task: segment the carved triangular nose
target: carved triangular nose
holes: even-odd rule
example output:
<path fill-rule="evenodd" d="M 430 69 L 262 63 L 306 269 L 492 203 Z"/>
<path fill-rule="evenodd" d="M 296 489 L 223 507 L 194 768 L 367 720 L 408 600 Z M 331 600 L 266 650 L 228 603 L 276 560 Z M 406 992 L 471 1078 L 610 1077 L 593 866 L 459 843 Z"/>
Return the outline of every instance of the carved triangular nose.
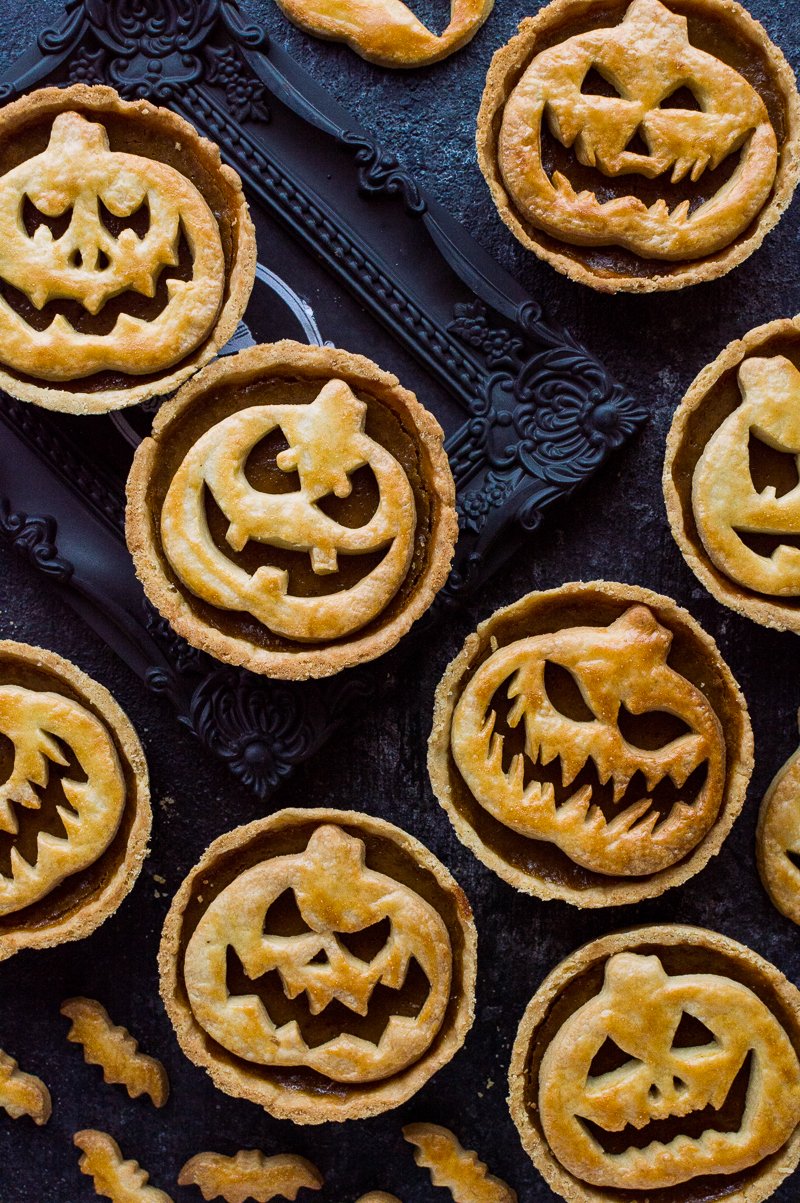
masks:
<path fill-rule="evenodd" d="M 634 154 L 646 156 L 650 156 L 651 151 L 645 139 L 645 133 L 643 125 L 641 123 L 636 129 L 627 143 L 624 148 L 624 152 Z"/>

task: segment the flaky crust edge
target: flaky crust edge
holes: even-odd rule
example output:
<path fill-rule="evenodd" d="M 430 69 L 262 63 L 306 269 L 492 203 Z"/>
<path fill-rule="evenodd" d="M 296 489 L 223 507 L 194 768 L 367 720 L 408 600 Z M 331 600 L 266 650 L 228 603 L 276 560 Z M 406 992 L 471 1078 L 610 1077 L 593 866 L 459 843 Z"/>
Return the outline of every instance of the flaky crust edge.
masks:
<path fill-rule="evenodd" d="M 775 879 L 780 857 L 785 856 L 785 852 L 774 845 L 767 835 L 767 826 L 774 797 L 789 773 L 795 773 L 800 760 L 800 748 L 798 748 L 777 771 L 764 796 L 759 811 L 756 832 L 756 859 L 757 867 L 763 887 L 776 909 L 790 921 L 800 926 L 800 890 L 788 895 L 787 891 L 781 888 L 780 882 Z"/>
<path fill-rule="evenodd" d="M 78 83 L 65 88 L 49 87 L 36 90 L 0 108 L 0 139 L 22 118 L 33 112 L 57 114 L 77 105 L 99 112 L 125 113 L 138 112 L 145 121 L 156 121 L 177 138 L 190 145 L 209 168 L 224 180 L 225 188 L 236 199 L 232 219 L 239 229 L 238 250 L 227 281 L 229 294 L 219 313 L 215 324 L 201 346 L 174 369 L 167 367 L 158 379 L 136 386 L 92 392 L 80 392 L 23 381 L 0 366 L 0 387 L 16 398 L 49 410 L 79 414 L 101 414 L 131 406 L 153 397 L 170 393 L 213 358 L 232 336 L 246 308 L 255 279 L 256 257 L 255 231 L 238 172 L 222 162 L 219 146 L 203 136 L 186 120 L 171 110 L 144 99 L 125 102 L 111 86 Z"/>
<path fill-rule="evenodd" d="M 687 529 L 687 513 L 692 513 L 691 486 L 688 498 L 684 499 L 676 485 L 673 470 L 676 457 L 683 444 L 689 419 L 703 404 L 708 393 L 724 373 L 739 366 L 747 358 L 758 353 L 765 344 L 776 336 L 793 336 L 800 346 L 800 316 L 789 319 L 778 319 L 750 330 L 740 339 L 732 341 L 713 362 L 702 369 L 690 386 L 675 412 L 667 438 L 662 483 L 667 516 L 673 537 L 687 564 L 702 585 L 718 602 L 737 613 L 765 627 L 800 634 L 800 612 L 782 604 L 780 598 L 757 594 L 727 577 L 714 565 L 700 538 L 692 539 Z"/>
<path fill-rule="evenodd" d="M 772 196 L 759 214 L 754 232 L 745 240 L 736 242 L 717 257 L 687 261 L 683 270 L 664 276 L 606 275 L 559 251 L 550 249 L 528 233 L 518 216 L 502 178 L 493 127 L 495 117 L 505 105 L 512 90 L 505 81 L 532 56 L 539 32 L 553 27 L 576 12 L 593 8 L 600 0 L 552 0 L 534 16 L 522 20 L 516 35 L 493 55 L 478 113 L 476 140 L 478 162 L 502 221 L 522 245 L 569 279 L 604 293 L 645 293 L 677 290 L 722 277 L 756 251 L 790 204 L 800 176 L 800 97 L 794 72 L 781 50 L 771 39 L 764 28 L 737 0 L 700 0 L 700 5 L 716 20 L 722 14 L 746 29 L 770 62 L 781 90 L 787 113 L 787 128 Z"/>
<path fill-rule="evenodd" d="M 582 909 L 624 905 L 656 897 L 691 878 L 718 854 L 744 804 L 754 761 L 753 734 L 745 697 L 712 637 L 704 630 L 693 616 L 671 598 L 640 586 L 599 580 L 567 583 L 553 589 L 532 592 L 489 616 L 468 636 L 462 648 L 444 672 L 435 693 L 432 727 L 428 743 L 428 770 L 433 793 L 448 816 L 460 841 L 484 864 L 515 889 L 546 901 L 560 900 Z M 522 614 L 540 600 L 561 596 L 569 602 L 587 591 L 600 591 L 613 601 L 651 606 L 674 622 L 689 626 L 703 646 L 730 695 L 741 711 L 743 730 L 737 757 L 732 763 L 726 761 L 726 787 L 718 819 L 687 859 L 647 878 L 621 883 L 615 879 L 607 885 L 598 884 L 586 890 L 555 884 L 517 869 L 487 847 L 454 803 L 449 780 L 450 729 L 463 678 L 490 639 L 495 622 L 513 613 Z"/>
<path fill-rule="evenodd" d="M 49 650 L 11 640 L 0 640 L 0 661 L 6 654 L 24 660 L 53 674 L 56 684 L 60 677 L 77 689 L 96 706 L 104 721 L 113 731 L 134 774 L 137 785 L 135 811 L 124 859 L 103 889 L 88 898 L 77 912 L 33 931 L 9 930 L 0 933 L 0 962 L 24 949 L 48 948 L 87 937 L 117 910 L 136 882 L 147 854 L 152 818 L 147 762 L 138 736 L 131 722 L 108 690 L 68 660 Z"/>
<path fill-rule="evenodd" d="M 158 957 L 160 994 L 185 1056 L 206 1070 L 217 1088 L 230 1095 L 249 1099 L 277 1118 L 305 1125 L 367 1118 L 398 1107 L 416 1093 L 441 1068 L 450 1061 L 463 1043 L 474 1019 L 477 966 L 477 932 L 468 898 L 445 865 L 418 839 L 387 821 L 361 812 L 328 808 L 287 808 L 223 834 L 212 842 L 182 883 L 171 904 L 164 923 Z M 297 824 L 315 823 L 349 824 L 398 845 L 433 876 L 442 890 L 454 897 L 464 944 L 462 958 L 462 980 L 450 987 L 461 991 L 455 1021 L 434 1055 L 426 1055 L 409 1068 L 368 1092 L 368 1098 L 358 1098 L 357 1087 L 348 1098 L 315 1096 L 301 1090 L 288 1090 L 267 1082 L 251 1084 L 234 1067 L 217 1060 L 206 1051 L 203 1030 L 195 1020 L 189 1004 L 180 998 L 180 946 L 183 920 L 196 878 L 213 874 L 216 859 L 270 831 Z"/>
<path fill-rule="evenodd" d="M 693 925 L 656 924 L 621 930 L 585 944 L 559 963 L 542 982 L 525 1010 L 514 1042 L 509 1069 L 509 1109 L 525 1151 L 553 1190 L 570 1203 L 602 1203 L 607 1196 L 604 1189 L 581 1182 L 562 1167 L 530 1121 L 525 1104 L 525 1077 L 529 1051 L 552 1003 L 572 980 L 595 963 L 632 947 L 648 944 L 703 946 L 746 964 L 764 976 L 795 1018 L 796 1035 L 800 1034 L 800 992 L 779 969 L 746 946 L 719 933 Z M 725 1197 L 726 1203 L 760 1203 L 772 1196 L 780 1184 L 800 1164 L 800 1121 L 793 1134 L 775 1157 L 775 1165 L 765 1169 L 756 1181 Z M 631 1192 L 632 1201 L 637 1192 Z"/>
<path fill-rule="evenodd" d="M 261 344 L 220 360 L 203 369 L 161 408 L 153 425 L 153 434 L 137 448 L 127 484 L 126 538 L 137 575 L 153 605 L 186 641 L 217 659 L 269 677 L 300 680 L 327 677 L 349 667 L 375 659 L 394 647 L 429 607 L 449 576 L 458 530 L 453 477 L 443 443 L 443 432 L 436 419 L 398 379 L 361 355 L 334 348 L 311 346 L 286 340 L 273 344 Z M 243 638 L 229 636 L 199 621 L 180 591 L 169 582 L 161 568 L 156 550 L 157 534 L 148 514 L 147 489 L 155 466 L 158 442 L 172 422 L 208 390 L 241 374 L 265 376 L 286 374 L 317 379 L 337 377 L 357 386 L 378 386 L 381 394 L 389 393 L 399 409 L 411 419 L 413 430 L 431 469 L 425 472 L 426 487 L 433 503 L 433 520 L 427 564 L 404 608 L 386 627 L 365 636 L 358 632 L 332 647 L 316 648 L 310 643 L 307 651 L 278 651 L 262 648 Z"/>

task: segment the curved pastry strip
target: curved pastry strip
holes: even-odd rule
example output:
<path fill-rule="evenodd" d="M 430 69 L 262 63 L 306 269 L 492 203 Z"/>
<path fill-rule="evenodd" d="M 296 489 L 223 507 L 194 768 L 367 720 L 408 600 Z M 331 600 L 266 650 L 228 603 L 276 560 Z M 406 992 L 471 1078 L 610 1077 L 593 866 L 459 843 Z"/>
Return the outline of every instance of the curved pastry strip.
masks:
<path fill-rule="evenodd" d="M 14 846 L 10 853 L 11 876 L 0 875 L 0 915 L 18 911 L 47 894 L 65 878 L 95 862 L 111 842 L 119 826 L 125 803 L 125 784 L 115 745 L 105 725 L 83 706 L 55 692 L 32 691 L 12 684 L 0 686 L 0 732 L 14 744 L 14 761 L 10 776 L 0 787 L 0 832 L 18 835 L 21 817 L 14 812 L 12 805 L 31 810 L 40 810 L 41 800 L 34 787 L 47 787 L 51 763 L 64 766 L 67 762 L 56 740 L 63 741 L 73 752 L 86 776 L 85 782 L 62 777 L 61 787 L 70 809 L 60 805 L 56 808 L 66 833 L 65 838 L 44 832 L 38 834 L 36 862 L 30 865 Z"/>
<path fill-rule="evenodd" d="M 131 1099 L 147 1094 L 157 1108 L 163 1107 L 169 1096 L 169 1083 L 166 1070 L 160 1061 L 138 1051 L 138 1044 L 125 1027 L 114 1025 L 104 1007 L 97 1001 L 82 996 L 63 1001 L 60 1009 L 61 1014 L 73 1021 L 66 1039 L 83 1046 L 85 1061 L 89 1064 L 101 1066 L 105 1083 L 124 1085 Z"/>
<path fill-rule="evenodd" d="M 718 717 L 703 693 L 666 663 L 673 635 L 645 606 L 633 606 L 608 627 L 574 627 L 513 642 L 490 655 L 469 681 L 454 711 L 451 738 L 453 756 L 460 772 L 478 802 L 498 820 L 526 837 L 554 843 L 577 863 L 597 873 L 627 875 L 654 873 L 674 863 L 699 843 L 717 816 L 724 786 L 725 748 Z M 618 726 L 623 705 L 633 716 L 662 711 L 682 720 L 691 730 L 661 747 L 649 750 L 630 745 Z M 615 804 L 626 804 L 610 821 L 595 802 L 593 785 L 583 784 L 564 800 L 558 800 L 554 783 L 534 777 L 526 783 L 526 763 L 547 765 L 559 756 L 564 793 L 590 761 L 601 783 L 613 781 Z M 588 721 L 573 721 L 554 706 L 546 691 L 544 674 L 548 662 L 566 668 L 576 680 L 593 717 Z M 497 715 L 492 701 L 502 688 L 513 705 L 506 721 L 512 729 L 524 723 L 524 751 L 515 755 L 506 771 L 503 766 L 504 735 L 496 731 Z M 652 790 L 667 777 L 678 791 L 703 763 L 709 767 L 697 797 L 678 798 L 664 817 L 653 804 Z M 642 796 L 631 798 L 627 790 L 635 776 L 646 781 Z"/>
<path fill-rule="evenodd" d="M 248 1198 L 260 1203 L 268 1203 L 278 1196 L 294 1201 L 300 1189 L 320 1190 L 324 1183 L 323 1176 L 313 1163 L 297 1155 L 285 1154 L 268 1157 L 258 1150 L 242 1150 L 231 1157 L 212 1152 L 201 1152 L 186 1162 L 179 1173 L 178 1186 L 196 1185 L 206 1200 L 221 1197 L 228 1203 L 244 1203 Z"/>
<path fill-rule="evenodd" d="M 700 537 L 714 564 L 731 579 L 762 594 L 791 597 L 800 595 L 800 548 L 783 543 L 767 556 L 749 548 L 737 532 L 795 539 L 800 533 L 800 483 L 780 497 L 771 483 L 759 493 L 753 484 L 750 467 L 750 432 L 774 449 L 795 456 L 800 466 L 800 371 L 784 356 L 747 358 L 740 367 L 738 378 L 743 401 L 714 432 L 705 447 L 694 471 L 692 486 L 692 508 Z"/>
<path fill-rule="evenodd" d="M 80 1171 L 93 1179 L 96 1193 L 116 1203 L 173 1203 L 171 1197 L 164 1192 L 148 1184 L 149 1176 L 136 1161 L 123 1159 L 119 1145 L 109 1134 L 98 1130 L 86 1129 L 74 1134 L 73 1142 L 83 1153 L 79 1161 Z"/>
<path fill-rule="evenodd" d="M 34 1075 L 26 1073 L 19 1069 L 16 1061 L 0 1049 L 0 1105 L 10 1117 L 16 1119 L 26 1115 L 33 1119 L 37 1125 L 44 1125 L 50 1118 L 52 1111 L 52 1104 L 49 1090 L 42 1080 Z"/>
<path fill-rule="evenodd" d="M 38 311 L 49 302 L 64 299 L 80 302 L 88 314 L 97 315 L 109 300 L 129 290 L 153 298 L 161 269 L 177 264 L 181 231 L 185 234 L 193 256 L 191 280 L 167 280 L 168 304 L 153 320 L 145 320 L 121 311 L 110 333 L 80 332 L 59 312 L 45 329 L 36 330 L 0 296 L 0 343 L 3 360 L 16 370 L 45 380 L 65 381 L 107 370 L 145 375 L 176 363 L 199 345 L 214 325 L 222 299 L 225 265 L 218 226 L 210 207 L 192 183 L 174 168 L 154 160 L 110 150 L 106 128 L 72 111 L 56 116 L 46 150 L 9 171 L 0 180 L 0 278 L 28 297 Z M 150 224 L 141 238 L 129 227 L 114 237 L 100 218 L 100 204 L 117 217 L 127 217 L 147 205 Z M 57 239 L 45 222 L 30 237 L 23 221 L 23 197 L 49 218 L 70 214 L 67 230 Z"/>
<path fill-rule="evenodd" d="M 546 1139 L 557 1160 L 571 1173 L 594 1186 L 643 1191 L 666 1189 L 705 1174 L 732 1174 L 744 1171 L 780 1149 L 794 1132 L 800 1116 L 800 1065 L 789 1036 L 766 1003 L 740 981 L 705 973 L 668 976 L 657 956 L 621 952 L 607 959 L 603 989 L 568 1018 L 545 1050 L 539 1073 L 539 1110 Z M 666 1136 L 662 1123 L 701 1115 L 704 1121 L 700 1136 L 676 1123 Z M 610 1039 L 616 1047 L 617 1068 L 594 1067 L 595 1059 Z M 705 1028 L 688 1043 L 677 1038 L 684 1014 Z M 739 1128 L 731 1130 L 730 1117 L 736 1107 L 742 1108 Z M 652 1140 L 647 1141 L 645 1131 L 652 1123 Z"/>
<path fill-rule="evenodd" d="M 355 1203 L 402 1203 L 395 1195 L 380 1191 L 372 1191 L 362 1196 Z"/>
<path fill-rule="evenodd" d="M 800 749 L 797 750 L 775 776 L 764 798 L 760 812 L 757 833 L 757 862 L 762 881 L 775 907 L 796 924 L 800 925 Z"/>
<path fill-rule="evenodd" d="M 416 519 L 413 490 L 401 465 L 388 450 L 365 434 L 366 406 L 342 380 L 329 381 L 310 405 L 268 405 L 243 409 L 211 427 L 191 448 L 171 482 L 161 511 L 161 532 L 165 555 L 182 582 L 200 598 L 223 609 L 249 612 L 274 633 L 303 642 L 337 639 L 365 625 L 385 608 L 404 580 L 413 556 Z M 206 488 L 230 523 L 226 538 L 233 551 L 241 551 L 250 540 L 309 554 L 316 574 L 336 573 L 338 554 L 359 555 L 388 548 L 381 562 L 352 587 L 322 596 L 305 597 L 289 594 L 289 573 L 273 566 L 261 566 L 252 576 L 217 549 L 206 519 Z M 301 489 L 283 494 L 254 490 L 244 472 L 252 448 L 278 426 L 290 445 L 276 457 L 280 470 L 299 473 Z M 317 503 L 326 496 L 347 497 L 351 491 L 350 473 L 369 464 L 381 493 L 375 514 L 361 527 L 348 527 L 327 516 Z"/>
<path fill-rule="evenodd" d="M 419 1123 L 404 1126 L 403 1137 L 415 1147 L 414 1157 L 417 1165 L 429 1169 L 433 1185 L 448 1189 L 456 1203 L 517 1203 L 517 1193 L 504 1182 L 490 1173 L 474 1151 L 466 1151 L 452 1132 L 445 1127 L 428 1123 Z"/>
<path fill-rule="evenodd" d="M 311 34 L 345 43 L 367 60 L 387 67 L 404 68 L 424 66 L 445 58 L 468 43 L 488 17 L 494 5 L 494 0 L 452 0 L 450 20 L 445 30 L 438 36 L 431 32 L 401 0 L 276 0 L 284 13 L 297 25 Z"/>

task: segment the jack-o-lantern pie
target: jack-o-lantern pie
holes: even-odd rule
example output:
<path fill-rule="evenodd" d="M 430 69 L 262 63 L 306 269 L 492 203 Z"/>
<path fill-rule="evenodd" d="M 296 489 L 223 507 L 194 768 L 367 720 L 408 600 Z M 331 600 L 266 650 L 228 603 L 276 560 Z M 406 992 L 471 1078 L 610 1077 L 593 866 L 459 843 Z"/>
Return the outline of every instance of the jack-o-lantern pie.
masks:
<path fill-rule="evenodd" d="M 652 897 L 696 874 L 720 848 L 742 806 L 752 767 L 753 739 L 745 699 L 712 639 L 673 600 L 639 587 L 605 582 L 575 583 L 524 597 L 482 623 L 447 669 L 437 689 L 427 760 L 433 789 L 463 843 L 512 886 L 545 899 L 561 899 L 581 907 L 617 905 Z"/>
<path fill-rule="evenodd" d="M 143 863 L 151 821 L 147 767 L 139 741 L 129 721 L 108 691 L 66 660 L 49 651 L 10 641 L 0 641 L 0 961 L 25 948 L 43 948 L 87 936 L 115 911 L 134 884 Z"/>
<path fill-rule="evenodd" d="M 800 747 L 778 771 L 768 789 L 761 805 L 756 838 L 757 864 L 763 884 L 776 908 L 795 923 L 800 925 Z"/>
<path fill-rule="evenodd" d="M 723 275 L 755 251 L 789 204 L 800 173 L 800 104 L 793 70 L 761 26 L 734 0 L 554 0 L 521 24 L 517 36 L 493 58 L 479 115 L 477 144 L 480 164 L 500 215 L 520 242 L 567 276 L 604 292 L 672 290 Z"/>
<path fill-rule="evenodd" d="M 177 114 L 144 100 L 125 102 L 110 87 L 78 85 L 38 90 L 0 109 L 0 386 L 15 396 L 47 408 L 77 413 L 102 413 L 170 392 L 216 354 L 233 333 L 248 301 L 255 274 L 255 236 L 238 174 L 221 162 L 219 150 Z"/>
<path fill-rule="evenodd" d="M 526 1151 L 553 1190 L 571 1203 L 632 1203 L 643 1198 L 660 1203 L 763 1203 L 800 1162 L 800 992 L 775 967 L 738 942 L 699 928 L 668 925 L 642 928 L 606 936 L 579 949 L 553 970 L 535 994 L 520 1025 L 511 1058 L 509 1106 Z"/>
<path fill-rule="evenodd" d="M 438 422 L 396 378 L 363 357 L 327 347 L 310 347 L 286 341 L 248 349 L 205 368 L 159 411 L 151 436 L 138 447 L 128 482 L 127 539 L 138 574 L 151 601 L 189 643 L 219 658 L 269 676 L 300 679 L 327 676 L 391 649 L 432 602 L 449 572 L 457 530 L 454 484 Z"/>
<path fill-rule="evenodd" d="M 672 532 L 685 559 L 700 581 L 721 603 L 763 625 L 800 633 L 800 318 L 770 322 L 729 345 L 714 362 L 700 372 L 675 413 L 668 438 L 663 479 L 665 500 Z"/>
<path fill-rule="evenodd" d="M 355 812 L 321 809 L 287 809 L 221 836 L 209 848 L 179 889 L 166 919 L 159 957 L 162 996 L 186 1056 L 206 1069 L 219 1089 L 259 1104 L 276 1117 L 307 1124 L 367 1117 L 396 1107 L 417 1092 L 459 1049 L 472 1023 L 476 966 L 476 934 L 469 903 L 447 869 L 419 842 L 388 822 Z"/>

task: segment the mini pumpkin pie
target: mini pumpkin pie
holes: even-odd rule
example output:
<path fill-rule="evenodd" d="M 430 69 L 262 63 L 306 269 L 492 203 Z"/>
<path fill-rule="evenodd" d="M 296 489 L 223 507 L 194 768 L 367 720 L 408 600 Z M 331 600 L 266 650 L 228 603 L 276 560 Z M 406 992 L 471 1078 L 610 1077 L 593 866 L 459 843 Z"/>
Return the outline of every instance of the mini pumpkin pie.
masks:
<path fill-rule="evenodd" d="M 125 103 L 111 87 L 78 85 L 38 90 L 0 110 L 0 385 L 14 396 L 48 408 L 79 413 L 101 413 L 170 392 L 216 354 L 233 333 L 248 301 L 255 273 L 255 235 L 238 175 L 221 162 L 218 148 L 175 113 L 142 100 Z"/>
<path fill-rule="evenodd" d="M 800 747 L 777 773 L 765 795 L 760 810 L 756 839 L 757 863 L 762 882 L 776 908 L 795 923 L 800 925 Z"/>
<path fill-rule="evenodd" d="M 476 934 L 468 901 L 445 867 L 419 842 L 384 820 L 339 810 L 288 809 L 224 835 L 213 843 L 179 889 L 166 919 L 159 958 L 162 996 L 185 1054 L 208 1071 L 220 1090 L 258 1103 L 274 1116 L 308 1124 L 367 1117 L 397 1106 L 413 1095 L 459 1049 L 472 1022 L 476 963 Z"/>
<path fill-rule="evenodd" d="M 152 436 L 138 448 L 128 483 L 127 538 L 139 576 L 150 599 L 186 640 L 219 658 L 274 677 L 320 678 L 392 648 L 430 604 L 448 575 L 457 529 L 453 482 L 439 424 L 396 379 L 363 357 L 325 347 L 310 347 L 287 341 L 240 352 L 206 368 L 158 413 Z"/>
<path fill-rule="evenodd" d="M 151 820 L 147 767 L 135 730 L 110 694 L 72 664 L 49 651 L 10 641 L 0 642 L 0 961 L 25 948 L 42 948 L 90 935 L 120 904 L 137 878 L 145 855 Z"/>
<path fill-rule="evenodd" d="M 721 276 L 756 250 L 788 205 L 800 174 L 800 100 L 791 68 L 759 24 L 734 0 L 554 0 L 521 24 L 518 35 L 493 57 L 478 121 L 478 159 L 501 216 L 520 242 L 567 276 L 605 292 L 670 290 Z"/>
<path fill-rule="evenodd" d="M 553 1190 L 571 1203 L 631 1203 L 643 1197 L 655 1203 L 763 1203 L 800 1162 L 800 993 L 775 967 L 738 942 L 699 928 L 668 925 L 647 927 L 606 936 L 579 949 L 553 970 L 535 994 L 520 1025 L 511 1058 L 509 1106 L 526 1150 Z"/>
<path fill-rule="evenodd" d="M 716 854 L 741 808 L 752 767 L 752 735 L 745 700 L 713 641 L 686 612 L 669 599 L 635 586 L 592 581 L 528 595 L 484 621 L 446 671 L 437 689 L 428 758 L 432 786 L 460 838 L 484 863 L 515 887 L 545 899 L 558 898 L 582 907 L 616 905 L 654 896 L 692 876 Z"/>
<path fill-rule="evenodd" d="M 277 0 L 278 5 L 292 22 L 307 32 L 322 38 L 345 43 L 368 61 L 391 68 L 415 68 L 438 62 L 466 45 L 475 35 L 492 11 L 494 0 L 451 0 L 450 21 L 439 36 L 431 31 L 402 0 L 349 0 L 345 6 L 338 0 Z"/>
<path fill-rule="evenodd" d="M 800 632 L 800 319 L 779 320 L 751 331 L 741 340 L 733 342 L 695 379 L 675 414 L 667 443 L 663 482 L 670 526 L 683 556 L 702 584 L 723 604 L 765 626 Z"/>

